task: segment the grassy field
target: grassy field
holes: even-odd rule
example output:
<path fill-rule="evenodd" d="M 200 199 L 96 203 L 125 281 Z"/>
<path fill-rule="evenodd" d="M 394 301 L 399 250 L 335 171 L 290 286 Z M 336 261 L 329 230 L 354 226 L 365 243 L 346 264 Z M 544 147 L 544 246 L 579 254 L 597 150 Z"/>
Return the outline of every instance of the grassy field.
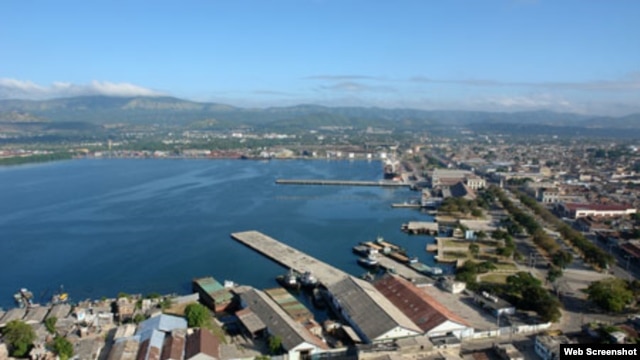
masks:
<path fill-rule="evenodd" d="M 485 274 L 480 276 L 479 280 L 485 282 L 504 284 L 506 283 L 506 278 L 513 274 L 505 273 L 488 273 L 490 274 Z"/>

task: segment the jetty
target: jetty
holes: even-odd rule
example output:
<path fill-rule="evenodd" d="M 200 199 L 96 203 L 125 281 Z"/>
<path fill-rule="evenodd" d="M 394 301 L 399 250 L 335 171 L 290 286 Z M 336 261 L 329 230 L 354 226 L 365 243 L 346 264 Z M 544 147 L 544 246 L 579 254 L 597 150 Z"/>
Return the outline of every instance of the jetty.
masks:
<path fill-rule="evenodd" d="M 378 181 L 337 180 L 315 179 L 276 179 L 276 184 L 287 185 L 321 185 L 344 186 L 369 186 L 392 187 L 411 187 L 413 184 L 405 182 L 389 181 L 382 180 Z"/>
<path fill-rule="evenodd" d="M 435 222 L 415 221 L 410 221 L 410 222 L 403 224 L 401 228 L 402 231 L 413 235 L 420 234 L 433 235 L 437 235 L 439 231 L 439 224 Z"/>
<path fill-rule="evenodd" d="M 231 234 L 231 238 L 251 248 L 287 268 L 292 269 L 302 274 L 308 271 L 312 274 L 325 286 L 332 285 L 350 275 L 309 255 L 257 231 L 246 231 Z"/>

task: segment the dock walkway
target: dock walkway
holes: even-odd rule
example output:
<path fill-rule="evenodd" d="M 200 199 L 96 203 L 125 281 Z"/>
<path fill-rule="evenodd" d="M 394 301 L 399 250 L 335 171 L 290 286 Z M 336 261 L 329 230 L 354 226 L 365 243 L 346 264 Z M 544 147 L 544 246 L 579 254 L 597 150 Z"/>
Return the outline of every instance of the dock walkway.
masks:
<path fill-rule="evenodd" d="M 413 184 L 409 183 L 390 181 L 362 181 L 340 180 L 312 179 L 277 179 L 275 184 L 290 185 L 324 185 L 347 186 L 371 186 L 394 187 L 409 187 Z"/>
<path fill-rule="evenodd" d="M 300 273 L 308 271 L 312 273 L 323 285 L 328 286 L 336 283 L 349 275 L 338 269 L 274 239 L 257 231 L 244 231 L 230 234 L 232 238 L 257 251 L 284 266 Z"/>

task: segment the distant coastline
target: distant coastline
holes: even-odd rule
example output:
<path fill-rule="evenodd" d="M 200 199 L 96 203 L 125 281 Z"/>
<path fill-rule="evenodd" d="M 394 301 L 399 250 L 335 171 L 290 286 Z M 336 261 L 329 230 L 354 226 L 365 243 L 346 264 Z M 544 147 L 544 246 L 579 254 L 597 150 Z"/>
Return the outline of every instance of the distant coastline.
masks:
<path fill-rule="evenodd" d="M 51 162 L 56 161 L 69 160 L 73 159 L 73 154 L 66 152 L 55 152 L 57 153 L 42 154 L 38 154 L 26 156 L 17 156 L 2 158 L 0 158 L 0 166 L 13 166 L 37 163 Z"/>

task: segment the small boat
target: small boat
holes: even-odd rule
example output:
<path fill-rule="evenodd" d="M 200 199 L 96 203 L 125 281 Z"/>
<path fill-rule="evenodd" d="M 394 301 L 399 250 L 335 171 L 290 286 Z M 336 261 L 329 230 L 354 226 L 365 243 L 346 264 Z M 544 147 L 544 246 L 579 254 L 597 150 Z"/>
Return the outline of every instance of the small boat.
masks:
<path fill-rule="evenodd" d="M 370 249 L 368 246 L 364 245 L 357 245 L 352 248 L 352 249 L 354 253 L 359 255 L 363 255 L 365 256 L 369 254 Z"/>
<path fill-rule="evenodd" d="M 414 264 L 418 262 L 419 261 L 418 257 L 410 257 L 408 263 L 410 264 Z"/>
<path fill-rule="evenodd" d="M 379 263 L 378 259 L 375 257 L 370 255 L 365 258 L 359 258 L 358 261 L 359 264 L 365 267 L 372 268 L 377 267 Z"/>
<path fill-rule="evenodd" d="M 327 305 L 326 300 L 321 289 L 317 287 L 313 289 L 313 293 L 312 302 L 314 306 L 320 309 L 324 309 Z"/>
<path fill-rule="evenodd" d="M 296 289 L 296 290 L 300 288 L 300 282 L 298 281 L 298 277 L 296 273 L 295 273 L 292 268 L 287 274 L 278 276 L 276 279 L 283 287 L 290 289 Z"/>
<path fill-rule="evenodd" d="M 317 278 L 315 278 L 311 272 L 307 271 L 300 277 L 300 284 L 302 287 L 311 288 L 317 286 L 318 282 Z"/>
<path fill-rule="evenodd" d="M 14 299 L 19 307 L 27 307 L 31 305 L 32 305 L 33 293 L 27 289 L 25 288 L 21 288 L 18 292 L 14 294 Z"/>
<path fill-rule="evenodd" d="M 59 291 L 52 296 L 51 301 L 53 305 L 65 303 L 69 300 L 69 295 L 64 290 L 63 286 L 61 284 Z"/>

